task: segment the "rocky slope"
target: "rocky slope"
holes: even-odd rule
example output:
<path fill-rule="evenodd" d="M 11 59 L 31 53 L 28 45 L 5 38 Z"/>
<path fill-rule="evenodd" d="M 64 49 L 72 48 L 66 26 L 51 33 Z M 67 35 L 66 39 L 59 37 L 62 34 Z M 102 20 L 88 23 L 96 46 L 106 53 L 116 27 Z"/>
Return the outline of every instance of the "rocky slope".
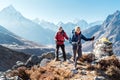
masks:
<path fill-rule="evenodd" d="M 57 61 L 57 62 L 53 60 L 48 63 L 44 66 L 39 67 L 39 66 L 36 65 L 36 66 L 31 67 L 31 69 L 29 69 L 25 67 L 20 67 L 15 70 L 12 71 L 5 75 L 8 77 L 13 77 L 14 79 L 17 75 L 20 80 L 24 79 L 25 80 L 31 79 L 32 80 L 118 80 L 120 79 L 119 74 L 120 76 L 120 61 L 115 57 L 117 56 L 112 56 L 106 57 L 99 59 L 100 60 L 96 62 L 98 63 L 90 63 L 95 61 L 90 57 L 92 56 L 85 55 L 79 60 L 76 70 L 74 67 L 74 62 L 71 60 L 66 61 L 68 62 Z"/>
<path fill-rule="evenodd" d="M 31 56 L 20 52 L 17 52 L 10 49 L 4 47 L 0 45 L 0 71 L 4 71 L 12 68 L 12 66 L 16 64 L 17 61 L 22 61 L 24 62 Z"/>
<path fill-rule="evenodd" d="M 113 44 L 113 49 L 115 54 L 116 53 L 118 55 L 120 55 L 120 49 L 119 51 L 120 45 L 120 35 L 119 37 L 120 33 L 120 11 L 116 11 L 116 12 L 108 16 L 105 21 L 104 21 L 102 25 L 96 26 L 95 26 L 84 31 L 83 34 L 84 34 L 89 37 L 89 36 L 92 37 L 90 36 L 95 36 L 96 37 L 96 41 L 97 40 L 103 37 L 107 37 Z M 83 44 L 83 50 L 85 51 L 92 50 L 92 48 L 90 44 L 91 43 L 93 42 L 87 42 Z M 96 42 L 95 40 L 94 42 Z M 87 47 L 86 45 L 87 43 Z"/>
<path fill-rule="evenodd" d="M 0 38 L 0 44 L 11 49 L 21 52 L 24 52 L 30 54 L 41 55 L 43 53 L 48 52 L 54 50 L 54 49 L 49 48 L 46 46 L 39 44 L 36 43 L 28 40 L 26 40 L 18 36 L 6 29 L 2 26 L 0 26 L 0 36 L 1 40 Z"/>
<path fill-rule="evenodd" d="M 67 61 L 63 61 L 63 56 L 62 58 L 61 54 L 59 55 L 60 61 L 58 61 L 52 60 L 56 57 L 55 56 L 54 52 L 50 53 L 45 53 L 40 56 L 34 56 L 34 55 L 29 58 L 24 64 L 25 64 L 24 66 L 20 67 L 20 65 L 15 65 L 16 67 L 12 70 L 7 71 L 3 73 L 0 73 L 0 79 L 6 79 L 11 80 L 9 79 L 22 80 L 29 80 L 27 79 L 36 80 L 118 80 L 120 79 L 119 74 L 120 76 L 120 59 L 119 57 L 112 54 L 111 55 L 112 49 L 109 51 L 107 48 L 111 46 L 111 43 L 106 39 L 102 39 L 104 40 L 100 40 L 99 44 L 97 43 L 96 42 L 96 46 L 94 50 L 96 52 L 92 53 L 93 52 L 85 53 L 83 51 L 83 54 L 81 58 L 77 61 L 77 67 L 75 67 L 75 63 L 73 60 L 72 55 L 71 55 L 67 53 Z M 105 52 L 103 49 L 106 49 Z M 98 46 L 101 44 L 102 46 Z M 101 49 L 101 47 L 104 48 L 102 49 Z"/>

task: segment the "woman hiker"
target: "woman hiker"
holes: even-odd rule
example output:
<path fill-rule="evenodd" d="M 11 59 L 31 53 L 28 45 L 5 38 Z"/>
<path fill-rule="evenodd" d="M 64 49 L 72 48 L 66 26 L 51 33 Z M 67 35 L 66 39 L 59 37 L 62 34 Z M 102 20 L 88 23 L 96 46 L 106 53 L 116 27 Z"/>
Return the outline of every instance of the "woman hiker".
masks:
<path fill-rule="evenodd" d="M 66 57 L 65 48 L 64 42 L 66 38 L 68 41 L 68 37 L 66 33 L 61 26 L 60 28 L 59 26 L 59 29 L 55 36 L 56 46 L 56 59 L 54 60 L 59 61 L 60 61 L 59 58 L 59 46 L 62 50 L 64 61 L 66 61 Z"/>
<path fill-rule="evenodd" d="M 75 63 L 75 69 L 77 65 L 77 60 L 82 56 L 82 52 L 81 47 L 82 49 L 81 39 L 85 40 L 86 41 L 90 41 L 94 40 L 94 36 L 91 38 L 87 38 L 82 34 L 79 26 L 77 26 L 76 25 L 75 30 L 72 37 L 72 41 L 73 53 L 73 59 Z M 76 57 L 76 54 L 78 54 L 78 57 Z"/>

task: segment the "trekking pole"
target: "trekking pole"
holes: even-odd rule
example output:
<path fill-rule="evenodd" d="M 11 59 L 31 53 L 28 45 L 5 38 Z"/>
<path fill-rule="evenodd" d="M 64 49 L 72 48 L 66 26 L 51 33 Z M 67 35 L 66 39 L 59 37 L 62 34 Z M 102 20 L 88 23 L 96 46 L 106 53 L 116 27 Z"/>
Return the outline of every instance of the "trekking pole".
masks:
<path fill-rule="evenodd" d="M 77 54 L 79 46 L 77 42 L 76 44 L 77 44 L 76 54 L 75 61 L 75 68 L 76 70 L 77 62 Z"/>
<path fill-rule="evenodd" d="M 94 56 L 94 40 L 92 40 L 92 53 Z M 92 58 L 90 59 L 95 60 L 95 55 L 93 59 L 93 56 L 90 57 Z"/>
<path fill-rule="evenodd" d="M 95 51 L 93 51 L 94 49 L 94 40 L 92 40 L 92 50 L 93 48 L 92 53 Z"/>

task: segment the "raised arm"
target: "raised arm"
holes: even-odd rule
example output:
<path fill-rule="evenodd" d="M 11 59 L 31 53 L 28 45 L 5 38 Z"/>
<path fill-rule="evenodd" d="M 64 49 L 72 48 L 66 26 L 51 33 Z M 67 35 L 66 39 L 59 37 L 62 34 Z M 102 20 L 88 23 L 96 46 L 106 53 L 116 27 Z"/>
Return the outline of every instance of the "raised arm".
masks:
<path fill-rule="evenodd" d="M 86 38 L 85 36 L 81 34 L 81 38 L 86 41 L 89 41 L 94 40 L 94 37 L 90 38 Z"/>

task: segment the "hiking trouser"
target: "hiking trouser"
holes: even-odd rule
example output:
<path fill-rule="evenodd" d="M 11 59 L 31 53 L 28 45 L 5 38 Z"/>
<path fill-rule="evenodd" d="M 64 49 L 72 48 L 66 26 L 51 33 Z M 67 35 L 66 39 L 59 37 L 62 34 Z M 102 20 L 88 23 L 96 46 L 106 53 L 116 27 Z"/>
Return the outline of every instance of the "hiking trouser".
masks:
<path fill-rule="evenodd" d="M 64 44 L 60 45 L 57 44 L 56 47 L 56 58 L 59 59 L 59 48 L 60 46 L 63 54 L 64 61 L 66 61 L 66 56 L 65 49 L 65 45 Z"/>
<path fill-rule="evenodd" d="M 74 62 L 76 58 L 77 61 L 82 55 L 81 45 L 75 45 L 77 44 L 73 45 L 73 58 Z M 78 57 L 76 57 L 76 54 L 78 54 Z"/>

